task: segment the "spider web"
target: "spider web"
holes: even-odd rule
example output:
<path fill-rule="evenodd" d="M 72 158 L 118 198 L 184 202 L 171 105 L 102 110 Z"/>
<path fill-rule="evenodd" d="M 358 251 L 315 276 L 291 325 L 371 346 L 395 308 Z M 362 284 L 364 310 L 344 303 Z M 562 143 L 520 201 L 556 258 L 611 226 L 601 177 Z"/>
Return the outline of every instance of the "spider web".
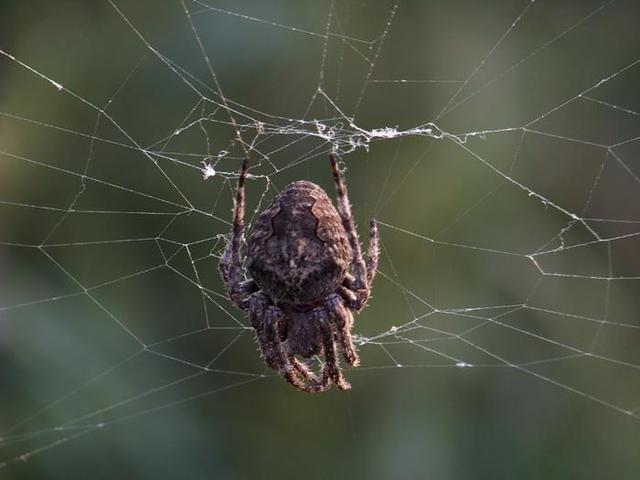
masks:
<path fill-rule="evenodd" d="M 637 296 L 640 280 L 640 168 L 637 163 L 640 134 L 638 8 L 631 2 L 498 2 L 490 11 L 472 3 L 362 2 L 244 3 L 192 0 L 157 3 L 108 1 L 98 6 L 42 8 L 53 16 L 38 23 L 27 15 L 12 37 L 0 43 L 0 74 L 5 86 L 0 103 L 0 280 L 0 351 L 3 356 L 0 443 L 0 468 L 8 469 L 45 451 L 60 451 L 109 427 L 134 425 L 139 418 L 160 419 L 170 411 L 194 409 L 215 398 L 250 405 L 245 397 L 267 398 L 287 386 L 259 360 L 248 320 L 229 304 L 215 267 L 230 229 L 231 195 L 241 160 L 248 154 L 251 164 L 247 190 L 251 218 L 289 181 L 305 177 L 333 192 L 327 158 L 332 150 L 341 158 L 359 226 L 375 215 L 380 225 L 381 261 L 371 303 L 356 320 L 355 334 L 364 366 L 345 372 L 354 387 L 353 396 L 378 388 L 377 383 L 400 384 L 403 395 L 425 395 L 436 370 L 446 370 L 449 381 L 522 384 L 522 403 L 531 405 L 550 395 L 549 404 L 588 410 L 587 419 L 609 414 L 636 428 L 640 415 L 640 326 Z M 99 18 L 90 26 L 76 20 L 97 13 Z"/>

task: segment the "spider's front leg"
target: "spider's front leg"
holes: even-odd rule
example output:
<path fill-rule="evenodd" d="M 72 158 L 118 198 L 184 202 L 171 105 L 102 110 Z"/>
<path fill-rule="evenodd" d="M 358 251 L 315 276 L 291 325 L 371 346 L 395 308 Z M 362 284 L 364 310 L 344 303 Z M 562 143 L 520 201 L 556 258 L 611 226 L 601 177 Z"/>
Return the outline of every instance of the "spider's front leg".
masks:
<path fill-rule="evenodd" d="M 330 384 L 319 383 L 314 374 L 309 371 L 307 367 L 298 361 L 286 348 L 283 342 L 282 335 L 285 318 L 283 312 L 277 307 L 269 304 L 267 297 L 260 292 L 251 295 L 249 308 L 252 326 L 255 330 L 263 357 L 268 366 L 279 372 L 286 381 L 300 390 L 311 393 L 323 391 L 329 388 Z M 306 384 L 304 380 L 311 382 Z"/>
<path fill-rule="evenodd" d="M 268 305 L 268 300 L 266 296 L 259 291 L 250 297 L 249 302 L 249 313 L 251 324 L 255 331 L 259 343 L 260 351 L 265 362 L 269 367 L 275 370 L 279 371 L 279 364 L 277 355 L 268 339 L 265 326 L 265 316 Z"/>
<path fill-rule="evenodd" d="M 327 309 L 335 328 L 337 338 L 341 345 L 344 357 L 348 364 L 356 368 L 359 364 L 359 359 L 351 334 L 351 330 L 353 323 L 353 317 L 350 310 L 346 308 L 341 297 L 336 294 L 332 294 L 328 299 L 326 303 Z"/>
<path fill-rule="evenodd" d="M 347 390 L 352 387 L 345 379 L 342 374 L 338 361 L 334 336 L 335 330 L 331 321 L 330 315 L 326 308 L 321 306 L 313 309 L 314 320 L 318 322 L 320 329 L 321 341 L 322 339 L 325 359 L 325 363 L 322 374 L 323 374 L 322 384 L 328 386 L 331 380 L 342 390 Z"/>
<path fill-rule="evenodd" d="M 248 160 L 244 159 L 239 176 L 234 198 L 233 219 L 231 238 L 225 247 L 219 263 L 219 269 L 227 290 L 229 297 L 236 306 L 243 310 L 249 309 L 249 295 L 258 289 L 252 281 L 247 281 L 243 282 L 241 272 L 242 264 L 240 256 L 241 243 L 244 229 L 245 197 L 244 185 L 248 169 Z"/>
<path fill-rule="evenodd" d="M 376 220 L 372 219 L 370 223 L 370 236 L 366 263 L 363 257 L 359 239 L 353 219 L 347 191 L 342 175 L 337 165 L 337 160 L 335 155 L 331 153 L 330 157 L 338 198 L 338 210 L 352 250 L 353 281 L 350 287 L 354 293 L 350 298 L 345 297 L 349 307 L 357 311 L 361 310 L 366 304 L 369 298 L 372 284 L 376 272 L 378 260 L 378 234 Z"/>

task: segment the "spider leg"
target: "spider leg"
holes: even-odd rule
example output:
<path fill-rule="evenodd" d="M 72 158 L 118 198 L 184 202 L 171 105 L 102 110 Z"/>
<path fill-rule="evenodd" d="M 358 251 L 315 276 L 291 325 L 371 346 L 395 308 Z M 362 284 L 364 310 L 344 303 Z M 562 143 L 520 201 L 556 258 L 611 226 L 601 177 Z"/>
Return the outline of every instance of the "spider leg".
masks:
<path fill-rule="evenodd" d="M 365 260 L 366 265 L 368 286 L 370 289 L 377 270 L 379 253 L 379 241 L 377 223 L 376 219 L 371 219 L 370 221 L 369 242 L 366 261 Z"/>
<path fill-rule="evenodd" d="M 334 338 L 334 329 L 329 318 L 329 314 L 324 307 L 319 307 L 313 310 L 314 315 L 320 326 L 321 335 L 324 349 L 325 363 L 323 370 L 323 377 L 322 381 L 323 385 L 331 379 L 341 390 L 347 390 L 352 387 L 344 378 L 339 366 Z"/>
<path fill-rule="evenodd" d="M 351 329 L 353 322 L 353 317 L 350 310 L 346 308 L 343 301 L 337 294 L 330 296 L 327 302 L 327 307 L 332 320 L 335 326 L 336 334 L 337 338 L 341 345 L 344 358 L 349 365 L 356 367 L 359 365 L 359 359 L 351 334 Z"/>
<path fill-rule="evenodd" d="M 296 358 L 294 354 L 288 351 L 288 358 L 290 362 L 297 371 L 309 382 L 318 383 L 319 380 L 317 376 L 307 365 Z M 287 338 L 287 327 L 286 322 L 279 322 L 278 327 L 279 338 L 283 343 Z"/>
<path fill-rule="evenodd" d="M 267 337 L 267 333 L 265 327 L 265 314 L 268 304 L 267 298 L 263 293 L 258 293 L 251 296 L 249 310 L 251 323 L 256 332 L 256 336 L 258 340 L 260 350 L 265 363 L 271 368 L 275 370 L 279 370 L 279 365 L 277 356 L 272 346 Z"/>
<path fill-rule="evenodd" d="M 327 390 L 330 386 L 330 382 L 314 383 L 306 384 L 301 380 L 300 375 L 310 379 L 314 377 L 301 363 L 294 358 L 294 363 L 291 362 L 292 355 L 287 351 L 280 337 L 280 322 L 284 319 L 284 315 L 278 307 L 272 305 L 266 308 L 264 319 L 265 332 L 267 342 L 273 346 L 273 350 L 276 356 L 277 369 L 286 381 L 300 390 L 311 393 Z"/>
<path fill-rule="evenodd" d="M 241 265 L 240 250 L 244 227 L 245 199 L 244 185 L 248 168 L 248 160 L 244 159 L 240 172 L 237 185 L 235 192 L 233 214 L 233 224 L 231 238 L 227 244 L 221 257 L 219 264 L 219 268 L 230 298 L 234 304 L 243 310 L 249 309 L 249 295 L 246 291 L 241 280 Z"/>
<path fill-rule="evenodd" d="M 292 364 L 295 369 L 308 381 L 316 384 L 320 381 L 318 377 L 302 362 L 297 359 L 294 355 L 290 353 L 289 356 L 289 360 Z"/>
<path fill-rule="evenodd" d="M 282 321 L 284 316 L 280 309 L 272 305 L 270 307 L 268 298 L 261 291 L 250 296 L 249 312 L 252 326 L 255 330 L 262 356 L 267 365 L 281 374 L 286 381 L 298 389 L 308 392 L 318 392 L 326 390 L 330 387 L 330 381 L 319 381 L 318 377 L 314 374 L 301 362 L 290 353 L 285 350 L 282 337 L 283 327 Z M 301 376 L 311 384 L 307 384 L 301 380 Z"/>
<path fill-rule="evenodd" d="M 354 293 L 354 289 L 351 285 L 347 286 L 342 285 L 338 287 L 337 292 L 343 300 L 346 305 L 352 309 L 357 310 L 356 306 L 358 303 L 358 298 L 355 292 Z"/>
<path fill-rule="evenodd" d="M 349 307 L 357 311 L 361 310 L 365 306 L 370 294 L 370 289 L 377 265 L 378 253 L 378 244 L 377 225 L 374 219 L 370 224 L 370 237 L 367 262 L 364 261 L 358 235 L 355 226 L 352 216 L 350 204 L 346 187 L 342 175 L 337 165 L 337 160 L 335 155 L 331 153 L 330 157 L 332 169 L 338 197 L 337 205 L 340 216 L 349 241 L 353 256 L 352 260 L 354 277 L 353 280 L 353 289 L 355 293 L 355 300 L 349 304 Z"/>

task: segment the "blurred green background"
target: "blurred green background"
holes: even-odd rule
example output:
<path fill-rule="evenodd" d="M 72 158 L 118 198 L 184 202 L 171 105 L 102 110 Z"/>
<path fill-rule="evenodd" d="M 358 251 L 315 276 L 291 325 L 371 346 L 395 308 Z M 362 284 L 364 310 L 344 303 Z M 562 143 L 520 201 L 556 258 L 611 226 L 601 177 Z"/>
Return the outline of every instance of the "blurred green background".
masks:
<path fill-rule="evenodd" d="M 0 135 L 0 478 L 369 478 L 374 479 L 637 478 L 640 471 L 640 306 L 638 302 L 640 198 L 640 100 L 640 7 L 636 1 L 375 1 L 184 1 L 199 38 L 195 37 L 180 1 L 3 1 L 0 7 Z M 333 192 L 327 156 L 332 147 L 314 120 L 335 132 L 334 143 L 344 161 L 354 212 L 361 226 L 373 215 L 380 219 L 383 248 L 371 304 L 355 320 L 363 367 L 345 372 L 354 389 L 310 395 L 295 391 L 262 365 L 247 320 L 227 302 L 216 268 L 229 226 L 233 177 L 242 156 L 222 98 L 233 111 L 246 142 L 256 141 L 247 190 L 250 214 L 261 208 L 287 183 L 304 177 Z M 467 142 L 406 134 L 348 150 L 375 128 L 413 129 L 429 122 Z M 203 180 L 203 164 L 213 166 L 217 175 Z M 203 50 L 210 60 L 222 97 L 209 70 Z"/>

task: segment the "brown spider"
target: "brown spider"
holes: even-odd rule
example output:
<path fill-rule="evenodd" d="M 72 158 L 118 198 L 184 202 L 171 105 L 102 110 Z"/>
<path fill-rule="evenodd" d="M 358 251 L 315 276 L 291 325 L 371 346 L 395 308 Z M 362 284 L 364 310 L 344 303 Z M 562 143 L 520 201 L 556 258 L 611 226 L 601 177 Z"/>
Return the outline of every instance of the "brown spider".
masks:
<path fill-rule="evenodd" d="M 244 281 L 240 251 L 243 232 L 245 203 L 244 184 L 248 167 L 247 159 L 242 165 L 235 194 L 231 237 L 220 259 L 219 268 L 230 298 L 242 311 L 248 311 L 266 364 L 281 374 L 288 383 L 305 392 L 326 391 L 334 382 L 342 391 L 351 388 L 340 371 L 336 342 L 340 344 L 346 362 L 355 367 L 360 363 L 351 336 L 353 321 L 351 310 L 360 311 L 368 301 L 378 261 L 378 239 L 376 221 L 371 219 L 368 255 L 364 261 L 344 182 L 333 153 L 330 158 L 338 196 L 338 211 L 321 187 L 308 181 L 297 181 L 288 185 L 256 219 L 250 232 L 246 264 L 252 279 Z M 324 352 L 324 362 L 320 378 L 295 356 L 307 358 Z"/>

